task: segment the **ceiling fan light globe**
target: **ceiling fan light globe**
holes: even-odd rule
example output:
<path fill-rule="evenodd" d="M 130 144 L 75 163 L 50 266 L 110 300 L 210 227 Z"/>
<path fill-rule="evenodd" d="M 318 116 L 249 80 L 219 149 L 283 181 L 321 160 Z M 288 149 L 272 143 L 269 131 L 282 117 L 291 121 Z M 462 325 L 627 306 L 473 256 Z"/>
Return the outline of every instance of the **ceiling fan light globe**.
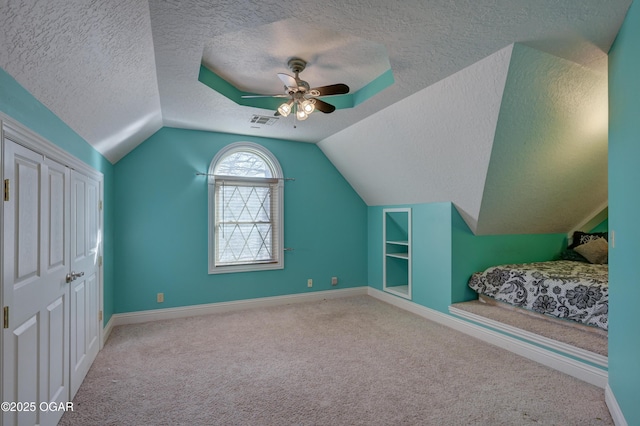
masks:
<path fill-rule="evenodd" d="M 282 104 L 278 107 L 278 111 L 283 117 L 287 117 L 291 112 L 292 108 L 291 109 L 291 104 L 289 101 L 288 103 L 284 103 Z"/>
<path fill-rule="evenodd" d="M 308 114 L 302 109 L 297 109 L 296 114 L 296 118 L 300 121 L 306 120 L 308 118 Z"/>
<path fill-rule="evenodd" d="M 306 100 L 301 103 L 301 108 L 307 115 L 312 113 L 315 109 L 315 106 L 313 102 L 309 100 Z"/>

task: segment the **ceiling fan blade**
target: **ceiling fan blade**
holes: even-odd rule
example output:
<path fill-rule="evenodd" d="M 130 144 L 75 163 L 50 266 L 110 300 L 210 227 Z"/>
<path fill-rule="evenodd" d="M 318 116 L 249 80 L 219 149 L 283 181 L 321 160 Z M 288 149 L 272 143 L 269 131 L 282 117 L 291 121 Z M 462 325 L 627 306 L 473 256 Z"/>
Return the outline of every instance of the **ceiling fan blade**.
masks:
<path fill-rule="evenodd" d="M 323 96 L 336 95 L 345 94 L 349 93 L 349 87 L 345 84 L 335 84 L 331 85 L 323 86 L 311 89 L 310 92 L 317 91 L 319 94 L 312 93 L 316 96 Z"/>
<path fill-rule="evenodd" d="M 289 87 L 297 89 L 298 85 L 296 79 L 293 77 L 287 74 L 281 73 L 277 73 L 278 76 L 285 86 L 289 88 Z"/>
<path fill-rule="evenodd" d="M 314 99 L 314 104 L 316 109 L 324 113 L 330 113 L 334 111 L 335 111 L 336 107 L 323 101 L 319 99 Z"/>
<path fill-rule="evenodd" d="M 274 94 L 270 95 L 242 95 L 241 98 L 262 98 L 269 97 L 282 98 L 286 98 L 290 97 L 290 95 L 284 94 Z"/>

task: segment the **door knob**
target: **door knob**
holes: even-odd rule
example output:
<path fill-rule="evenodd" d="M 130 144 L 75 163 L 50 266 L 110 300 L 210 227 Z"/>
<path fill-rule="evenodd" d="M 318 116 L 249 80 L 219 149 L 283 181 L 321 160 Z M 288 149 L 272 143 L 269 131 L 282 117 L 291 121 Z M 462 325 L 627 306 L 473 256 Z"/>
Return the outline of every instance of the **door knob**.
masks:
<path fill-rule="evenodd" d="M 84 272 L 77 272 L 72 271 L 66 275 L 66 283 L 69 283 L 80 277 L 84 276 Z"/>

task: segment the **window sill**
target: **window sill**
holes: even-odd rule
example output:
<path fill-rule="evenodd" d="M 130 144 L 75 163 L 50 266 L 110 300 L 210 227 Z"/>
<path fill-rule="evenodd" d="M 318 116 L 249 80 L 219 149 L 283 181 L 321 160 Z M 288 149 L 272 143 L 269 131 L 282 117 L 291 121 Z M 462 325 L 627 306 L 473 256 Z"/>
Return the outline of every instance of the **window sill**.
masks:
<path fill-rule="evenodd" d="M 210 265 L 208 274 L 223 274 L 228 273 L 251 272 L 284 269 L 284 265 L 282 261 L 277 263 L 266 263 L 250 264 L 238 265 L 216 266 L 212 266 Z"/>

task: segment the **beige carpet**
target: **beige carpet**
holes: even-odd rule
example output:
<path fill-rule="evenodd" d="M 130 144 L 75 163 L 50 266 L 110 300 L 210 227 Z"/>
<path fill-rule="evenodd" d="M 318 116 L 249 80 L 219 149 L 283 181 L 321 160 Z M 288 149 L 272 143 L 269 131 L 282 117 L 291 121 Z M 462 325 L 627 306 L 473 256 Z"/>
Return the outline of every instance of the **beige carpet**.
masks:
<path fill-rule="evenodd" d="M 605 404 L 603 390 L 473 338 L 366 296 L 362 296 L 117 327 L 98 356 L 74 400 L 75 412 L 66 412 L 59 424 L 66 425 L 497 425 L 613 425 Z"/>

